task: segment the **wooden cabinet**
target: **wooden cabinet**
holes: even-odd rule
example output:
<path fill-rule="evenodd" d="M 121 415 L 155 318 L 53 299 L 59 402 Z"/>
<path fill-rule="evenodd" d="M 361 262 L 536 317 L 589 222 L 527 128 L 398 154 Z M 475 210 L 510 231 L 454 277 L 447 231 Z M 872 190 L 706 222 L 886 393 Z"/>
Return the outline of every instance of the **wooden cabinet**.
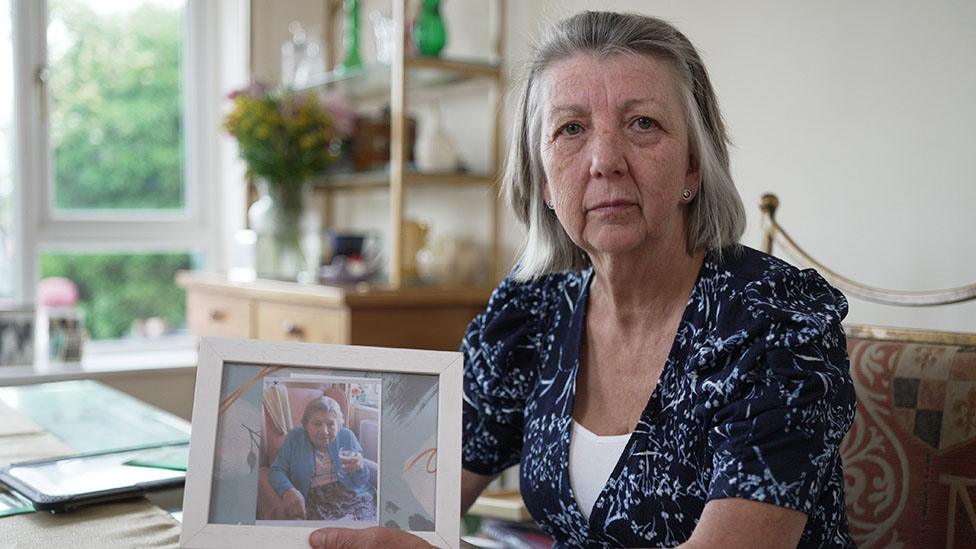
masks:
<path fill-rule="evenodd" d="M 284 304 L 267 301 L 258 301 L 256 309 L 256 319 L 255 338 L 260 339 L 325 343 L 348 343 L 348 315 L 346 311 L 329 308 Z"/>
<path fill-rule="evenodd" d="M 180 272 L 176 282 L 187 291 L 187 315 L 191 332 L 200 336 L 219 336 L 320 343 L 347 344 L 457 351 L 468 323 L 485 308 L 491 289 L 397 288 L 365 286 L 346 288 L 261 280 L 243 283 L 231 282 L 223 275 L 195 272 Z"/>
<path fill-rule="evenodd" d="M 251 303 L 247 299 L 203 292 L 188 292 L 187 299 L 187 318 L 188 326 L 191 332 L 213 336 L 236 337 L 250 337 L 252 321 Z"/>

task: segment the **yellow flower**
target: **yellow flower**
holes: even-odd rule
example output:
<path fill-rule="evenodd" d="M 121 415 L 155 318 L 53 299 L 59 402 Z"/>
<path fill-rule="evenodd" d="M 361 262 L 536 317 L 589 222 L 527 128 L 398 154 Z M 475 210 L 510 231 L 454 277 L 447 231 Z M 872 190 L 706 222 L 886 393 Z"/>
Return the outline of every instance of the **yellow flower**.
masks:
<path fill-rule="evenodd" d="M 247 161 L 249 172 L 272 180 L 295 181 L 322 172 L 333 160 L 337 149 L 331 145 L 335 137 L 330 111 L 323 106 L 315 95 L 301 96 L 294 95 L 290 92 L 270 91 L 265 86 L 254 85 L 233 95 L 231 108 L 224 118 L 223 127 L 237 139 L 241 156 Z"/>

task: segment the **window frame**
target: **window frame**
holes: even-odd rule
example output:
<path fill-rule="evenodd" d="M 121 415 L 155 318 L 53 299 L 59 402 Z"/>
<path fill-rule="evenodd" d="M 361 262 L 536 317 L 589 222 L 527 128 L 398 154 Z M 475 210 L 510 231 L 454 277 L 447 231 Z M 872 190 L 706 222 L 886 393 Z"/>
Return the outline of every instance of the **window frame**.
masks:
<path fill-rule="evenodd" d="M 184 209 L 180 210 L 57 210 L 53 202 L 52 154 L 47 115 L 51 103 L 40 75 L 46 66 L 48 12 L 46 0 L 12 0 L 14 75 L 14 114 L 13 187 L 15 257 L 20 259 L 14 270 L 14 300 L 27 303 L 35 302 L 41 254 L 52 253 L 162 253 L 185 252 L 203 259 L 199 267 L 207 271 L 225 268 L 229 234 L 243 226 L 244 196 L 240 165 L 226 139 L 220 139 L 220 120 L 225 90 L 239 86 L 249 78 L 249 2 L 245 0 L 186 0 L 181 49 L 182 69 Z"/>

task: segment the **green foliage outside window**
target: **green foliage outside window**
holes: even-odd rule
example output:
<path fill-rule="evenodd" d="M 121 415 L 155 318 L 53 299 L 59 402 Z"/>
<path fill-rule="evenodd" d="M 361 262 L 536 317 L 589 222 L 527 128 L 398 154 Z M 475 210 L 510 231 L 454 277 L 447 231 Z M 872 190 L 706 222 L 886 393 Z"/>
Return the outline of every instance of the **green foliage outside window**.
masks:
<path fill-rule="evenodd" d="M 58 208 L 179 208 L 183 206 L 180 79 L 180 41 L 181 11 L 146 3 L 133 10 L 101 14 L 77 0 L 53 0 L 51 6 L 50 61 L 52 103 L 51 124 L 56 189 L 55 200 Z"/>
<path fill-rule="evenodd" d="M 123 255 L 112 254 L 52 255 L 41 256 L 41 277 L 62 276 L 70 279 L 78 285 L 81 307 L 85 313 L 86 325 L 93 339 L 113 339 L 128 335 L 133 321 L 153 317 L 163 318 L 171 327 L 182 327 L 185 323 L 185 293 L 173 283 L 176 271 L 191 269 L 191 257 L 186 254 L 157 254 Z"/>

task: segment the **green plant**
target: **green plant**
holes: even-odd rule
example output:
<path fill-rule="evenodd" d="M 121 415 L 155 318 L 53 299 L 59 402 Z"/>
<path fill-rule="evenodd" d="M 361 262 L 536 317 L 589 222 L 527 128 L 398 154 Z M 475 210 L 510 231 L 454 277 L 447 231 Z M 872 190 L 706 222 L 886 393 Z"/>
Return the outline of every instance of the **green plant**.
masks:
<path fill-rule="evenodd" d="M 185 292 L 174 284 L 175 272 L 192 268 L 192 257 L 186 254 L 43 254 L 41 258 L 40 268 L 42 277 L 63 276 L 75 282 L 79 290 L 79 304 L 85 314 L 87 327 L 93 339 L 113 339 L 128 335 L 133 321 L 159 316 L 175 329 L 185 326 Z"/>

